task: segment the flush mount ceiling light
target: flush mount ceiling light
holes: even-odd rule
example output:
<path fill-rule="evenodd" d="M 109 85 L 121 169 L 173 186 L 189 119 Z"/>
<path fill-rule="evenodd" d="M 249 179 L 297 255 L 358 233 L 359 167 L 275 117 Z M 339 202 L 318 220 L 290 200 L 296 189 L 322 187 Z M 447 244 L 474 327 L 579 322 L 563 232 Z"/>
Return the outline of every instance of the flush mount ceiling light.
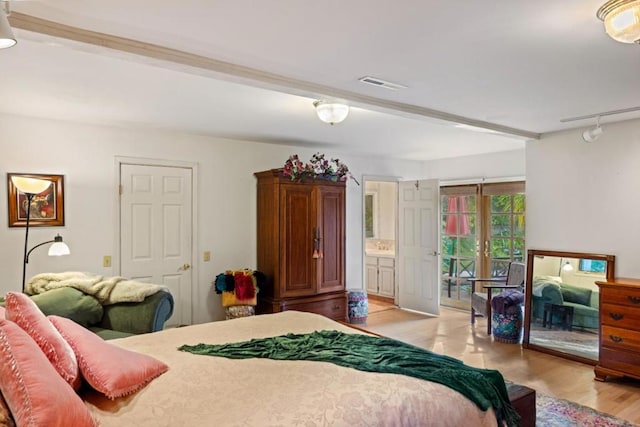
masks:
<path fill-rule="evenodd" d="M 322 100 L 318 100 L 313 103 L 316 110 L 316 112 L 320 120 L 326 123 L 332 124 L 342 122 L 347 116 L 349 112 L 349 106 L 345 104 L 336 103 Z"/>
<path fill-rule="evenodd" d="M 602 127 L 600 125 L 600 117 L 598 117 L 596 127 L 591 129 L 585 130 L 582 135 L 585 142 L 593 142 L 595 141 L 602 135 L 603 131 Z"/>
<path fill-rule="evenodd" d="M 640 43 L 640 0 L 609 0 L 597 10 L 597 17 L 604 21 L 605 29 L 608 35 L 617 41 L 624 43 Z"/>
<path fill-rule="evenodd" d="M 8 15 L 10 14 L 9 5 L 9 1 L 1 1 L 2 5 L 0 8 L 0 49 L 8 48 L 13 46 L 16 44 L 16 40 L 12 32 L 12 30 L 8 21 Z"/>

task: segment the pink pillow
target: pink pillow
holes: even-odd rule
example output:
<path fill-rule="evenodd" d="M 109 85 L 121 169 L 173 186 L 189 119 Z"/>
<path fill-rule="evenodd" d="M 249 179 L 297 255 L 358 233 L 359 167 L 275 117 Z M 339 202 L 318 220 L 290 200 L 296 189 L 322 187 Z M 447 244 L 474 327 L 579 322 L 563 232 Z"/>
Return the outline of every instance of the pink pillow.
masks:
<path fill-rule="evenodd" d="M 56 370 L 75 390 L 79 389 L 81 382 L 78 365 L 75 354 L 69 345 L 32 300 L 26 294 L 9 292 L 6 297 L 6 318 L 16 323 L 29 334 L 42 350 Z"/>
<path fill-rule="evenodd" d="M 5 319 L 6 317 L 5 311 L 6 311 L 4 307 L 2 306 L 0 306 L 0 319 Z"/>
<path fill-rule="evenodd" d="M 52 315 L 48 318 L 71 346 L 76 354 L 81 374 L 88 383 L 95 389 L 111 399 L 134 393 L 151 381 L 168 370 L 168 366 L 162 362 L 150 356 L 124 349 L 105 341 L 97 335 L 69 319 Z"/>
<path fill-rule="evenodd" d="M 15 323 L 4 319 L 0 319 L 0 389 L 18 426 L 75 426 L 80 427 L 97 425 L 83 402 L 70 386 L 63 380 L 31 337 Z"/>

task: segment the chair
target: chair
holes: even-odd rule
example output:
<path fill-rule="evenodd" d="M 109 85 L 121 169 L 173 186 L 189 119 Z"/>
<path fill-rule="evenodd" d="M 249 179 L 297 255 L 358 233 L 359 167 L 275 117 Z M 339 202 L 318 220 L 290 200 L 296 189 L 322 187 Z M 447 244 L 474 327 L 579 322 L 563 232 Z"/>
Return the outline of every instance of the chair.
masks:
<path fill-rule="evenodd" d="M 481 316 L 487 318 L 487 334 L 491 336 L 491 301 L 493 289 L 517 289 L 524 290 L 525 272 L 525 264 L 518 262 L 510 262 L 508 268 L 507 275 L 502 277 L 480 278 L 472 278 L 468 279 L 471 284 L 471 323 L 473 326 L 476 317 Z M 486 290 L 486 293 L 476 292 L 476 282 L 488 282 L 494 284 L 487 284 L 481 286 Z"/>

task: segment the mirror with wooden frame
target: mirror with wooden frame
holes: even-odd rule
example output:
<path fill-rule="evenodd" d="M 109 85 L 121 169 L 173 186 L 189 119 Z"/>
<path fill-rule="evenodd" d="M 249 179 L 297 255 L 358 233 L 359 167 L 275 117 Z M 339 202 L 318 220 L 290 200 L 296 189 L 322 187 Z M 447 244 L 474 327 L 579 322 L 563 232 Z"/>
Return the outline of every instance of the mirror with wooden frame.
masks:
<path fill-rule="evenodd" d="M 613 255 L 573 252 L 564 252 L 545 250 L 527 250 L 527 274 L 525 292 L 525 316 L 523 342 L 524 347 L 591 364 L 598 363 L 599 341 L 599 290 L 595 282 L 599 280 L 613 281 L 615 260 Z"/>

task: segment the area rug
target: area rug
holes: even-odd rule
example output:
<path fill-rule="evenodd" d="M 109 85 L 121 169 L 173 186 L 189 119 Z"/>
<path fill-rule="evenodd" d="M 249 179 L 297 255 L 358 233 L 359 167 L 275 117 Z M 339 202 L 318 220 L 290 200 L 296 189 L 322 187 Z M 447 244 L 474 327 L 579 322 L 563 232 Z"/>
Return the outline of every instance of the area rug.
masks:
<path fill-rule="evenodd" d="M 536 427 L 565 427 L 569 426 L 592 427 L 637 427 L 637 424 L 631 423 L 626 421 L 597 411 L 591 408 L 577 404 L 576 403 L 546 395 L 538 392 L 536 395 Z"/>

